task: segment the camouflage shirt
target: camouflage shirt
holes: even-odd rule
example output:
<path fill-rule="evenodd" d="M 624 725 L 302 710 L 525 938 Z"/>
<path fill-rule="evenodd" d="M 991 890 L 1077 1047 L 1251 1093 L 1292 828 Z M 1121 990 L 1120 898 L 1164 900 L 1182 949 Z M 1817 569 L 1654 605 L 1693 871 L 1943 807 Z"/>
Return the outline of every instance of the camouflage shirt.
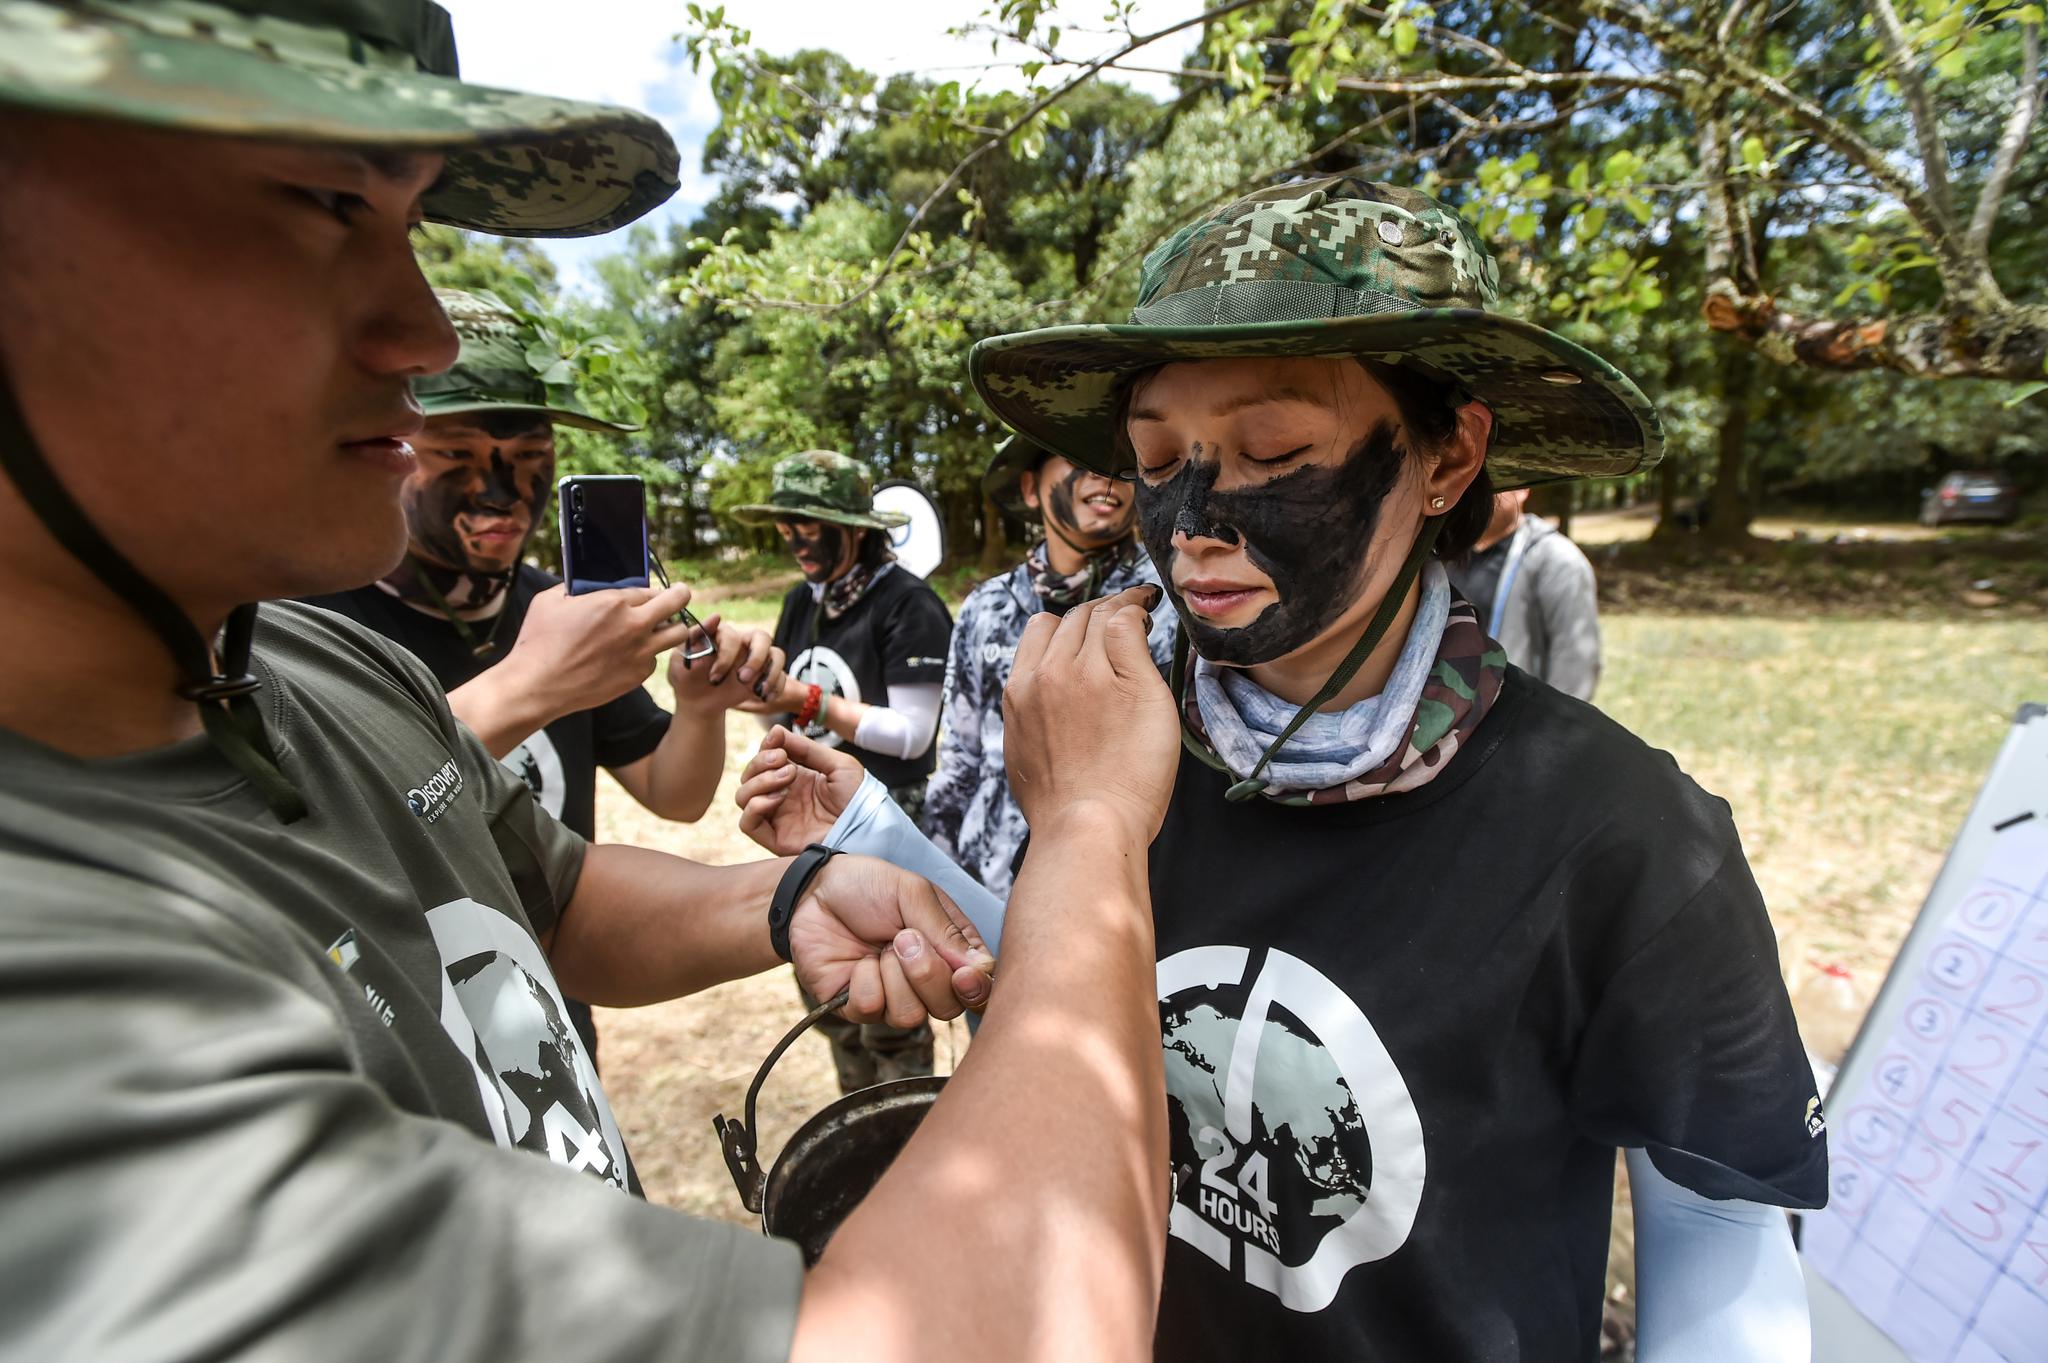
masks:
<path fill-rule="evenodd" d="M 1026 821 L 1008 789 L 1004 759 L 1004 728 L 1001 699 L 1025 625 L 1046 605 L 1034 591 L 1030 566 L 1023 564 L 976 587 L 962 607 L 954 631 L 946 672 L 938 766 L 928 786 L 922 827 L 934 843 L 998 897 L 1008 897 L 1013 862 L 1026 834 Z M 1101 585 L 1104 597 L 1143 583 L 1160 582 L 1150 558 L 1140 549 L 1134 559 L 1109 571 Z M 1155 612 L 1149 646 L 1163 672 L 1171 663 L 1177 618 L 1170 608 Z"/>

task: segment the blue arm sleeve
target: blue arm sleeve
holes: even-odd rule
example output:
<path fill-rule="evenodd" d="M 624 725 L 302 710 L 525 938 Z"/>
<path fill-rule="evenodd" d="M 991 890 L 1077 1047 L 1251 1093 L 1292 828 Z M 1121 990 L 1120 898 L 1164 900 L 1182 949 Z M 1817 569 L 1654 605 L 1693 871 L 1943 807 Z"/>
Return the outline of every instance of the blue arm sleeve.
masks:
<path fill-rule="evenodd" d="M 923 835 L 873 775 L 869 773 L 844 812 L 824 839 L 825 845 L 848 852 L 876 857 L 925 877 L 949 896 L 974 925 L 990 953 L 998 955 L 1006 906 Z"/>
<path fill-rule="evenodd" d="M 1812 1344 L 1805 1286 L 1784 1210 L 1751 1201 L 1705 1199 L 1662 1176 L 1642 1148 L 1625 1151 L 1634 1216 L 1637 1277 L 1639 1363 L 1809 1363 Z"/>

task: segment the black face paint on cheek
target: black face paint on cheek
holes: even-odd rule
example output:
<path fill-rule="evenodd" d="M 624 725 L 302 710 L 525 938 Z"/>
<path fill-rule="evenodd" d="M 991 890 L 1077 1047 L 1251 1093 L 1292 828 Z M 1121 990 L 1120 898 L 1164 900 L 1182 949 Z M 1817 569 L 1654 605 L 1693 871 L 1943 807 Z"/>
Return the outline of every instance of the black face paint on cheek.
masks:
<path fill-rule="evenodd" d="M 817 522 L 818 528 L 812 535 L 793 529 L 782 533 L 785 543 L 792 555 L 802 551 L 811 562 L 799 565 L 807 582 L 831 581 L 845 548 L 845 531 L 839 526 L 826 522 Z"/>
<path fill-rule="evenodd" d="M 1047 516 L 1063 533 L 1063 537 L 1077 548 L 1089 550 L 1117 542 L 1129 534 L 1135 510 L 1129 507 L 1121 521 L 1106 531 L 1084 532 L 1079 523 L 1076 509 L 1080 496 L 1079 483 L 1092 475 L 1085 468 L 1073 467 L 1067 476 L 1046 490 Z"/>
<path fill-rule="evenodd" d="M 492 446 L 480 489 L 470 491 L 471 465 L 457 464 L 419 488 L 408 484 L 403 501 L 409 534 L 418 553 L 441 565 L 494 573 L 505 570 L 499 561 L 478 561 L 471 555 L 455 523 L 459 516 L 507 516 L 523 508 L 528 512 L 526 534 L 513 556 L 522 556 L 544 513 L 544 505 L 555 465 L 553 455 L 521 461 L 506 457 L 501 447 Z"/>
<path fill-rule="evenodd" d="M 403 503 L 409 534 L 416 552 L 431 561 L 453 568 L 469 567 L 469 556 L 454 525 L 457 516 L 469 508 L 469 498 L 466 489 L 469 473 L 466 466 L 456 465 L 423 483 L 407 481 Z"/>
<path fill-rule="evenodd" d="M 1398 479 L 1401 464 L 1392 423 L 1381 422 L 1335 465 L 1304 467 L 1255 486 L 1220 493 L 1213 490 L 1221 466 L 1192 457 L 1174 477 L 1155 487 L 1139 485 L 1140 531 L 1198 651 L 1212 661 L 1247 666 L 1269 661 L 1304 645 L 1324 631 L 1356 601 L 1368 568 L 1367 553 L 1384 500 Z M 1175 533 L 1236 545 L 1242 540 L 1249 560 L 1270 577 L 1279 598 L 1248 625 L 1226 630 L 1191 614 L 1171 587 Z"/>

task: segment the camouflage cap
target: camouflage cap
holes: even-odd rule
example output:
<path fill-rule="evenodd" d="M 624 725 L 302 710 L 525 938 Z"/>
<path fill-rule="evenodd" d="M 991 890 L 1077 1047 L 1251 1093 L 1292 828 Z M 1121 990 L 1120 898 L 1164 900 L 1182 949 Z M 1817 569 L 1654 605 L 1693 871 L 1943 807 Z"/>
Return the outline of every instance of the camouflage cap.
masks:
<path fill-rule="evenodd" d="M 0 0 L 0 102 L 58 114 L 115 119 L 176 130 L 323 144 L 446 152 L 448 165 L 422 203 L 428 220 L 505 236 L 574 236 L 604 233 L 638 218 L 673 195 L 679 183 L 677 148 L 658 122 L 628 109 L 474 86 L 459 81 L 451 19 L 431 0 Z"/>
<path fill-rule="evenodd" d="M 985 471 L 981 484 L 983 493 L 1005 513 L 1028 522 L 1037 522 L 1043 517 L 1040 511 L 1027 505 L 1022 497 L 1021 480 L 1025 473 L 1035 471 L 1053 451 L 1023 436 L 1014 434 L 998 445 Z"/>
<path fill-rule="evenodd" d="M 984 339 L 970 353 L 971 380 L 998 417 L 1022 434 L 1088 467 L 1111 473 L 1129 470 L 1128 445 L 1113 438 L 1123 385 L 1132 373 L 1175 361 L 1274 356 L 1358 356 L 1407 365 L 1464 389 L 1491 409 L 1496 425 L 1487 464 L 1498 489 L 1586 476 L 1616 476 L 1649 468 L 1662 455 L 1662 432 L 1654 407 L 1632 381 L 1592 352 L 1541 327 L 1496 312 L 1498 267 L 1459 215 L 1418 191 L 1343 175 L 1274 187 L 1249 195 L 1177 231 L 1146 257 L 1131 323 L 1063 326 Z"/>
<path fill-rule="evenodd" d="M 869 474 L 862 464 L 835 451 L 813 450 L 784 457 L 773 467 L 771 497 L 767 503 L 736 506 L 730 514 L 743 524 L 756 525 L 782 520 L 817 520 L 877 530 L 893 530 L 910 523 L 907 514 L 875 510 Z"/>
<path fill-rule="evenodd" d="M 413 391 L 428 418 L 484 411 L 531 411 L 558 423 L 593 431 L 621 434 L 637 430 L 636 426 L 605 421 L 586 410 L 565 385 L 548 386 L 529 357 L 530 348 L 544 339 L 517 314 L 496 299 L 453 289 L 437 289 L 435 293 L 461 341 L 455 366 L 442 373 L 413 380 Z"/>

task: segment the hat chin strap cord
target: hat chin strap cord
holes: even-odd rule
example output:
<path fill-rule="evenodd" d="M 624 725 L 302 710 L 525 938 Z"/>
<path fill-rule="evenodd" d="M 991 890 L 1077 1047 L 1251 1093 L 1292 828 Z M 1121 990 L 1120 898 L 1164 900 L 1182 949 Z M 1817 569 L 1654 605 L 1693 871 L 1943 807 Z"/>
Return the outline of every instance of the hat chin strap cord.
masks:
<path fill-rule="evenodd" d="M 1363 633 L 1317 692 L 1299 708 L 1278 736 L 1270 743 L 1250 773 L 1226 789 L 1226 799 L 1236 803 L 1250 800 L 1267 790 L 1269 783 L 1259 775 L 1303 724 L 1344 689 L 1386 636 L 1424 565 L 1441 530 L 1442 516 L 1426 517 L 1407 558 Z M 1189 729 L 1186 718 L 1187 659 L 1190 648 L 1190 630 L 1180 630 L 1172 668 L 1171 688 L 1176 700 L 1183 745 L 1201 761 L 1229 775 L 1228 769 Z"/>
<path fill-rule="evenodd" d="M 182 676 L 177 693 L 198 705 L 205 732 L 222 755 L 257 788 L 278 820 L 290 824 L 308 813 L 306 801 L 281 770 L 269 742 L 255 696 L 262 685 L 250 666 L 257 605 L 245 604 L 230 612 L 221 637 L 218 668 L 209 643 L 176 603 L 144 575 L 102 535 L 58 479 L 29 430 L 4 366 L 0 366 L 0 465 L 44 528 L 109 590 L 133 607 L 170 653 Z"/>

